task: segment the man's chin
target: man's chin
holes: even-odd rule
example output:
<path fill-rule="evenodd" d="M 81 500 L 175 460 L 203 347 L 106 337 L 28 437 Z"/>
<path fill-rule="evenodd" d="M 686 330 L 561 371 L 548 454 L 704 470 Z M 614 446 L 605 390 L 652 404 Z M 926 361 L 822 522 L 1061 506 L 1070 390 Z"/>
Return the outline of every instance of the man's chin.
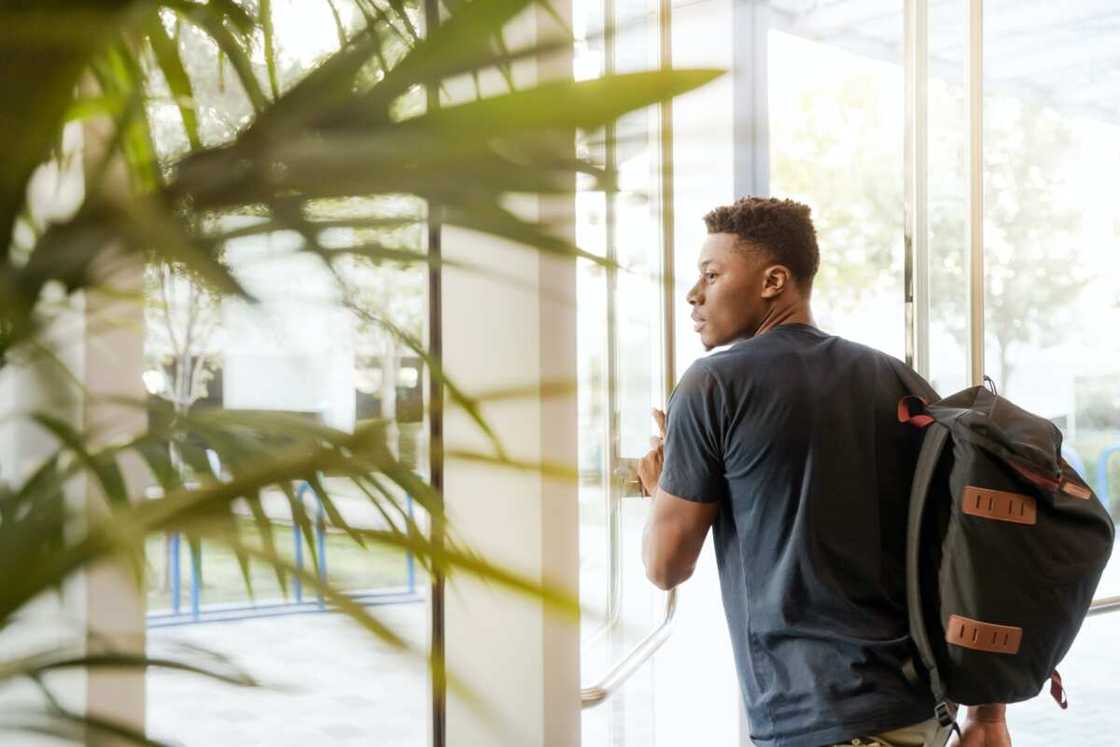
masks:
<path fill-rule="evenodd" d="M 743 337 L 725 336 L 719 337 L 708 334 L 706 329 L 700 333 L 700 341 L 706 353 L 714 349 L 732 344 Z"/>

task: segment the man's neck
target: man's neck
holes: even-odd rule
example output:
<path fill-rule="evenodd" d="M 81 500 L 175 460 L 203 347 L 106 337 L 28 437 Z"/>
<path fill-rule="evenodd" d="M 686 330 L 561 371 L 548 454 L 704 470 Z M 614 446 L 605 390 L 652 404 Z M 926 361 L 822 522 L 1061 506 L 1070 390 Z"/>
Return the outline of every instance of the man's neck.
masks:
<path fill-rule="evenodd" d="M 791 324 L 803 324 L 811 326 L 816 326 L 809 303 L 805 301 L 799 301 L 788 306 L 771 308 L 756 331 L 754 337 L 763 334 L 779 326 Z"/>

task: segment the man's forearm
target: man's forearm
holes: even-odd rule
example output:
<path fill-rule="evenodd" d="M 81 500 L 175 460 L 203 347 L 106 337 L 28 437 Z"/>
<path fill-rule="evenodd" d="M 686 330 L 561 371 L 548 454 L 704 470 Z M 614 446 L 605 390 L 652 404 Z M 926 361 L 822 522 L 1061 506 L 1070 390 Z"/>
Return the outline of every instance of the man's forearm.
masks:
<path fill-rule="evenodd" d="M 667 589 L 668 580 L 663 568 L 656 562 L 653 533 L 651 529 L 653 522 L 652 516 L 646 523 L 643 530 L 642 543 L 642 558 L 647 577 L 652 582 L 660 588 Z"/>

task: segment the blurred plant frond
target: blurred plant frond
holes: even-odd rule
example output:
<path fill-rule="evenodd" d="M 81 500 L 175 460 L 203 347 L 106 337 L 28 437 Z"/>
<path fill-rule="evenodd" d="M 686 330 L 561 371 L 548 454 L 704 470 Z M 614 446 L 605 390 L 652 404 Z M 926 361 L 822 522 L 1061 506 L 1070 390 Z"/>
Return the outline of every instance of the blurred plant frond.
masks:
<path fill-rule="evenodd" d="M 423 236 L 430 219 L 536 252 L 610 265 L 563 234 L 510 208 L 519 196 L 568 196 L 583 173 L 597 189 L 614 190 L 615 174 L 575 155 L 576 131 L 595 132 L 625 115 L 702 86 L 722 73 L 716 70 L 675 70 L 609 75 L 593 81 L 547 80 L 516 88 L 516 67 L 569 50 L 570 30 L 520 46 L 506 41 L 507 25 L 532 6 L 530 0 L 445 1 L 446 17 L 425 31 L 414 0 L 353 0 L 357 15 L 346 20 L 332 1 L 320 4 L 336 24 L 339 48 L 306 71 L 285 57 L 267 0 L 40 0 L 1 4 L 0 135 L 7 156 L 0 172 L 0 369 L 39 360 L 65 367 L 49 334 L 75 298 L 117 288 L 117 272 L 146 265 L 159 268 L 150 284 L 174 276 L 201 289 L 193 305 L 257 300 L 226 255 L 236 241 L 283 233 L 297 237 L 294 253 L 317 258 L 334 276 L 348 309 L 407 349 L 486 438 L 487 452 L 447 451 L 447 457 L 567 479 L 575 477 L 568 468 L 513 459 L 484 415 L 484 403 L 566 390 L 559 384 L 524 393 L 513 387 L 472 396 L 449 379 L 416 330 L 348 292 L 356 266 L 471 268 L 469 258 L 444 259 L 427 252 Z M 135 408 L 147 424 L 117 441 L 37 405 L 0 416 L 33 422 L 52 445 L 30 472 L 0 481 L 0 631 L 16 622 L 29 603 L 96 562 L 125 561 L 139 580 L 145 573 L 145 538 L 178 531 L 196 548 L 204 541 L 232 550 L 251 595 L 251 566 L 269 566 L 284 591 L 296 579 L 377 638 L 406 650 L 406 642 L 367 608 L 277 552 L 263 496 L 281 494 L 294 524 L 311 537 L 315 521 L 296 485 L 306 485 L 328 522 L 357 545 L 410 553 L 430 574 L 464 573 L 540 599 L 562 614 L 577 615 L 576 601 L 487 560 L 458 540 L 443 513 L 443 499 L 423 474 L 399 459 L 387 438 L 388 421 L 364 421 L 348 433 L 294 414 L 191 408 L 194 396 L 136 401 L 100 397 L 75 378 L 71 390 L 88 403 Z M 78 667 L 170 667 L 248 686 L 254 682 L 227 667 L 115 652 L 62 650 L 0 661 L 0 681 L 25 677 L 40 686 L 49 707 L 41 713 L 22 712 L 3 726 L 78 740 L 92 732 L 148 743 L 145 736 L 94 714 L 75 714 L 53 700 L 43 678 L 47 672 Z M 39 170 L 73 174 L 83 187 L 71 210 L 45 212 L 29 195 Z M 376 530 L 350 522 L 325 482 L 346 480 L 384 522 Z M 80 480 L 88 480 L 102 505 L 78 518 L 73 493 Z M 145 500 L 127 476 L 126 461 L 140 462 L 157 496 Z M 181 359 L 193 366 L 191 345 L 176 341 Z M 427 110 L 425 91 L 439 91 L 440 107 Z M 158 311 L 170 318 L 173 304 L 166 289 Z M 65 144 L 75 127 L 85 139 L 75 150 Z M 415 501 L 425 518 L 415 518 L 402 497 Z M 463 80 L 476 84 L 474 98 L 461 93 Z M 442 662 L 431 661 L 434 679 L 444 678 Z M 250 542 L 246 522 L 260 537 Z"/>

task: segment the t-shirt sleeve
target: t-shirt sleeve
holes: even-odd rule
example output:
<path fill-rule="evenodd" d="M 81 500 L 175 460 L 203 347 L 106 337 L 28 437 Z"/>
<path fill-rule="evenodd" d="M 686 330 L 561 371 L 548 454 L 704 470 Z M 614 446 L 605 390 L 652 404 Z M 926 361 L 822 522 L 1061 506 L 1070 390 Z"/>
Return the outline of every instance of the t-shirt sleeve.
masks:
<path fill-rule="evenodd" d="M 668 406 L 663 466 L 659 486 L 665 491 L 676 497 L 695 502 L 708 503 L 721 500 L 726 493 L 723 460 L 721 419 L 723 412 L 719 389 L 714 378 L 701 362 L 697 360 L 686 372 L 672 394 Z"/>

